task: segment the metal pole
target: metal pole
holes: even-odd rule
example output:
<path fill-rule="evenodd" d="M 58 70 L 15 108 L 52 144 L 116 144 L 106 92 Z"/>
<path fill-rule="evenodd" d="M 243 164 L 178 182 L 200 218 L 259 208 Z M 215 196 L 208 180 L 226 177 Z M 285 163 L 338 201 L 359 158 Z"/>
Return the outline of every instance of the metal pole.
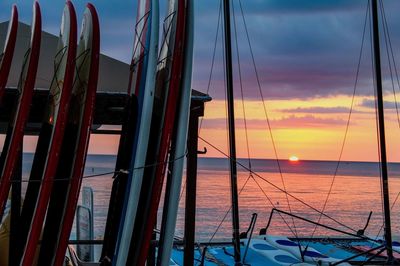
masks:
<path fill-rule="evenodd" d="M 377 100 L 378 110 L 379 134 L 380 148 L 381 165 L 382 177 L 382 182 L 383 200 L 385 220 L 385 237 L 387 249 L 387 256 L 389 262 L 393 261 L 392 242 L 391 227 L 390 210 L 387 166 L 386 149 L 385 136 L 384 113 L 383 99 L 382 86 L 381 65 L 380 58 L 380 45 L 378 17 L 377 4 L 377 0 L 373 0 L 372 3 L 373 34 L 374 48 L 375 72 L 376 80 Z"/>
<path fill-rule="evenodd" d="M 226 80 L 227 84 L 228 118 L 229 125 L 230 167 L 231 192 L 232 208 L 233 241 L 234 249 L 234 255 L 235 263 L 240 263 L 241 259 L 240 252 L 239 225 L 238 195 L 237 188 L 237 177 L 236 158 L 235 135 L 234 101 L 233 92 L 232 63 L 231 39 L 230 22 L 230 13 L 229 0 L 224 0 L 224 10 L 225 32 L 225 47 Z"/>
<path fill-rule="evenodd" d="M 189 124 L 188 138 L 187 147 L 188 151 L 187 160 L 186 192 L 185 215 L 184 243 L 184 265 L 187 266 L 193 265 L 194 261 L 195 226 L 196 207 L 197 183 L 197 166 L 198 134 L 198 126 L 199 112 L 193 107 L 197 105 L 192 100 L 191 104 L 191 108 Z"/>

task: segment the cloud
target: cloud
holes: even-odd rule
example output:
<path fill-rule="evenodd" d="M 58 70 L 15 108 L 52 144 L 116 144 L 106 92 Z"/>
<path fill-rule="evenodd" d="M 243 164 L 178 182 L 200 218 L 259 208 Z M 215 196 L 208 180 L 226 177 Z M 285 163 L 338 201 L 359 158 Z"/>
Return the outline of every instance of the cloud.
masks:
<path fill-rule="evenodd" d="M 375 109 L 375 100 L 371 99 L 363 99 L 361 103 L 360 104 L 361 107 L 363 107 Z M 384 108 L 387 109 L 396 109 L 396 103 L 391 101 L 384 101 Z M 400 107 L 398 103 L 397 105 Z"/>
<path fill-rule="evenodd" d="M 317 128 L 332 127 L 346 125 L 346 120 L 337 118 L 322 118 L 316 117 L 312 115 L 298 116 L 294 115 L 290 115 L 279 119 L 270 119 L 271 129 L 294 128 Z M 208 119 L 204 120 L 202 128 L 205 129 L 227 129 L 226 119 L 222 118 L 217 118 L 213 119 Z M 259 130 L 268 129 L 268 125 L 266 120 L 256 119 L 247 119 L 247 129 L 252 130 L 258 129 Z M 244 129 L 245 127 L 243 119 L 236 119 L 235 124 L 236 128 Z"/>
<path fill-rule="evenodd" d="M 241 1 L 258 72 L 262 92 L 266 99 L 303 99 L 352 94 L 355 79 L 367 1 L 363 0 L 318 0 L 284 0 L 255 0 L 251 1 Z M 132 55 L 133 29 L 136 19 L 137 1 L 114 0 L 114 1 L 92 0 L 99 14 L 101 28 L 101 52 L 128 63 Z M 193 87 L 203 92 L 207 90 L 219 13 L 219 2 L 214 0 L 195 1 L 195 42 L 193 76 Z M 244 95 L 246 99 L 261 99 L 238 2 L 232 0 L 232 7 L 235 11 L 236 30 L 231 31 L 238 34 L 238 48 L 240 56 Z M 400 22 L 397 12 L 400 8 L 400 0 L 384 0 L 386 15 L 396 59 L 400 59 L 400 54 L 396 50 L 400 45 Z M 210 94 L 217 99 L 224 99 L 224 65 L 222 51 L 222 31 L 220 28 L 217 46 L 217 50 Z M 64 1 L 42 2 L 43 28 L 58 36 Z M 370 59 L 369 57 L 370 47 L 366 41 L 359 76 L 358 93 L 362 95 L 373 95 Z M 18 1 L 20 20 L 30 24 L 32 5 L 31 1 Z M 233 40 L 235 88 L 235 96 L 239 98 L 240 90 L 237 76 L 238 72 L 235 40 Z M 0 9 L 6 11 L 0 13 L 0 20 L 7 20 L 13 0 L 0 1 Z M 79 26 L 85 6 L 84 1 L 75 1 Z M 165 1 L 160 2 L 160 24 L 164 20 L 167 6 Z M 384 79 L 388 79 L 386 56 L 382 56 Z"/>
<path fill-rule="evenodd" d="M 340 95 L 352 95 L 354 86 L 363 30 L 366 7 L 366 1 L 295 1 L 265 1 L 243 2 L 250 39 L 254 54 L 262 91 L 266 98 L 275 99 L 302 99 Z M 197 89 L 202 91 L 206 90 L 210 73 L 212 53 L 214 44 L 218 12 L 212 18 L 200 15 L 196 41 L 195 63 L 193 81 Z M 245 97 L 249 99 L 260 99 L 260 95 L 257 82 L 241 17 L 237 15 L 237 27 L 243 85 L 245 92 Z M 357 91 L 358 95 L 373 95 L 369 37 L 367 32 L 360 68 Z M 210 93 L 215 98 L 223 98 L 224 73 L 222 69 L 224 65 L 221 50 L 221 37 L 218 38 L 216 61 L 213 75 L 214 83 Z M 399 1 L 385 1 L 388 24 L 390 28 L 392 42 L 398 44 L 392 47 L 400 47 L 400 24 L 394 11 L 400 9 Z M 236 77 L 238 72 L 235 41 L 233 41 L 234 73 Z M 382 58 L 384 79 L 388 80 L 388 72 L 386 58 Z M 239 89 L 238 78 L 235 78 L 235 95 L 239 95 Z"/>
<path fill-rule="evenodd" d="M 336 114 L 341 113 L 348 114 L 350 111 L 350 109 L 346 107 L 339 107 L 341 106 L 333 107 L 323 107 L 318 106 L 314 107 L 304 107 L 306 108 L 300 107 L 288 109 L 283 109 L 279 110 L 280 112 L 289 113 L 304 113 L 309 114 L 307 113 L 316 114 Z M 353 108 L 352 112 L 355 113 L 363 113 L 365 112 L 354 110 Z"/>
<path fill-rule="evenodd" d="M 270 121 L 272 127 L 283 128 L 312 128 L 331 127 L 340 126 L 346 124 L 346 120 L 342 119 L 334 118 L 322 118 L 316 117 L 312 115 L 300 116 L 291 115 L 280 119 Z"/>

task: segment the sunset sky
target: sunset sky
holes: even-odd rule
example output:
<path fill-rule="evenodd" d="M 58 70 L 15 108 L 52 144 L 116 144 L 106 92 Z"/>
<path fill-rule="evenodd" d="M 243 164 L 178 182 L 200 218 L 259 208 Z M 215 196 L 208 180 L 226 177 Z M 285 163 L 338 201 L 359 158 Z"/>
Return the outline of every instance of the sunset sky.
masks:
<path fill-rule="evenodd" d="M 299 159 L 338 160 L 343 141 L 353 92 L 368 0 L 319 0 L 243 0 L 242 3 L 263 94 L 278 157 L 284 160 L 295 154 Z M 257 158 L 275 158 L 273 147 L 243 25 L 238 0 L 233 0 L 236 17 L 244 96 L 245 102 L 241 102 L 236 51 L 233 56 L 234 61 L 237 137 L 238 157 L 247 157 L 242 105 L 245 105 L 251 156 Z M 368 27 L 361 61 L 359 77 L 348 134 L 344 148 L 342 160 L 377 161 L 377 146 L 369 36 Z M 101 49 L 102 53 L 128 63 L 131 57 L 136 10 L 136 1 L 117 0 L 112 1 L 98 0 L 93 2 L 98 11 L 101 24 Z M 219 11 L 219 0 L 195 0 L 195 44 L 192 88 L 207 93 Z M 200 133 L 203 138 L 227 152 L 226 119 L 221 34 L 220 29 L 214 66 L 209 93 L 214 100 L 206 105 L 206 112 Z M 387 55 L 382 41 L 382 62 L 384 79 L 388 157 L 390 161 L 400 161 L 400 134 Z M 384 0 L 387 21 L 389 28 L 394 57 L 400 71 L 400 0 Z M 44 30 L 57 35 L 64 1 L 41 1 Z M 20 20 L 30 24 L 32 1 L 16 1 L 2 0 L 0 4 L 0 21 L 8 20 L 12 3 L 16 2 L 20 12 Z M 92 136 L 91 153 L 112 153 L 116 151 L 117 137 Z M 74 1 L 79 21 L 81 20 L 85 1 Z M 221 154 L 209 147 L 207 156 L 221 157 Z M 165 14 L 165 1 L 161 1 L 161 22 Z M 400 97 L 399 88 L 395 80 L 395 88 Z M 199 142 L 200 149 L 206 144 Z M 233 50 L 237 51 L 234 43 Z"/>

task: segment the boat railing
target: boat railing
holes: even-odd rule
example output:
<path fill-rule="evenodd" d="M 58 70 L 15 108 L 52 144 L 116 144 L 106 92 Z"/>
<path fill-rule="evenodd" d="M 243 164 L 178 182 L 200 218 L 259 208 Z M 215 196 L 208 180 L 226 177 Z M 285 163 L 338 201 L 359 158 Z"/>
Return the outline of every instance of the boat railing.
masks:
<path fill-rule="evenodd" d="M 250 243 L 251 239 L 252 239 L 253 233 L 256 223 L 258 215 L 257 213 L 253 213 L 252 216 L 251 222 L 250 222 L 248 230 L 245 232 L 240 234 L 240 238 L 248 238 L 247 244 L 246 246 L 242 260 L 243 264 L 245 264 L 245 258 L 246 258 Z M 250 231 L 250 235 L 248 237 L 248 235 Z"/>
<path fill-rule="evenodd" d="M 366 240 L 370 240 L 376 242 L 377 240 L 372 239 L 362 234 L 358 234 L 361 232 L 364 233 L 365 230 L 368 225 L 371 215 L 371 212 L 370 214 L 365 227 L 357 232 L 358 233 L 353 233 L 349 232 L 327 225 L 319 223 L 292 213 L 287 212 L 276 208 L 273 208 L 271 211 L 268 222 L 265 228 L 260 229 L 260 235 L 266 235 L 269 228 L 271 224 L 273 216 L 275 212 L 279 214 L 280 216 L 285 215 L 289 216 L 296 219 L 304 221 L 317 226 L 325 228 L 329 230 L 333 231 L 357 238 Z"/>

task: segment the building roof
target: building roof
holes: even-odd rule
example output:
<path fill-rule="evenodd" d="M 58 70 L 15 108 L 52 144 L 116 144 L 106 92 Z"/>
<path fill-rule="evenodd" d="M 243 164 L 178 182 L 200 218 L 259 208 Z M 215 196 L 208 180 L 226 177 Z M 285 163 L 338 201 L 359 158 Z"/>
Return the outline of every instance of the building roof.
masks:
<path fill-rule="evenodd" d="M 101 53 L 100 58 L 98 92 L 110 92 L 125 93 L 128 87 L 129 65 L 105 55 Z M 42 30 L 41 46 L 38 71 L 36 81 L 35 88 L 48 89 L 53 76 L 53 61 L 56 51 L 58 41 L 58 37 Z M 29 46 L 30 34 L 31 27 L 25 23 L 19 22 L 18 26 L 17 39 L 15 50 L 9 77 L 7 87 L 12 88 L 17 86 L 20 73 L 22 67 L 23 57 Z M 8 27 L 8 21 L 0 23 L 0 50 L 2 52 Z"/>
<path fill-rule="evenodd" d="M 126 94 L 128 85 L 129 69 L 130 65 L 102 54 L 100 56 L 99 75 L 94 118 L 95 129 L 100 125 L 121 125 L 127 95 Z M 44 110 L 42 107 L 46 102 L 47 98 L 47 92 L 53 76 L 53 60 L 56 53 L 56 49 L 58 41 L 58 36 L 42 31 L 41 47 L 38 70 L 35 87 L 40 90 L 35 90 L 32 102 L 31 110 L 26 132 L 32 134 L 37 134 L 40 128 Z M 24 56 L 29 46 L 30 36 L 30 26 L 19 21 L 18 27 L 17 40 L 6 91 L 4 97 L 3 102 L 0 106 L 0 134 L 4 133 L 17 100 L 17 96 L 16 89 L 22 66 Z M 192 103 L 203 106 L 204 102 L 212 100 L 209 95 L 193 90 L 192 97 Z M 2 52 L 8 27 L 8 22 L 2 22 L 0 25 L 0 50 Z M 98 134 L 105 132 L 98 130 Z M 112 129 L 108 132 L 115 133 Z"/>

